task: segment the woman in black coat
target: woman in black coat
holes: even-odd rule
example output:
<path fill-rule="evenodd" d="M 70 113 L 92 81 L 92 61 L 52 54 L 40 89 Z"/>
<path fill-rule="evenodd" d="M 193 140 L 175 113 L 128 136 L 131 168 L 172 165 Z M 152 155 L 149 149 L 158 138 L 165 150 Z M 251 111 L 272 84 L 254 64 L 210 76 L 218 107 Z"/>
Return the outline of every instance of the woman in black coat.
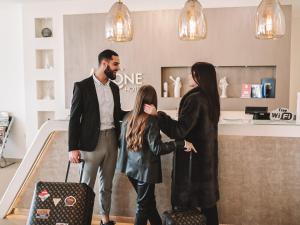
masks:
<path fill-rule="evenodd" d="M 207 219 L 208 225 L 218 225 L 218 216 L 216 204 L 219 199 L 218 174 L 218 124 L 220 113 L 220 105 L 215 67 L 212 64 L 199 62 L 194 64 L 191 69 L 190 84 L 193 88 L 182 99 L 180 104 L 178 121 L 174 120 L 169 116 L 163 112 L 157 112 L 153 105 L 146 105 L 144 109 L 146 113 L 157 115 L 160 127 L 163 132 L 171 138 L 177 140 L 187 140 L 193 144 L 198 154 L 193 154 L 192 163 L 192 176 L 191 185 L 187 186 L 189 183 L 188 177 L 189 159 L 189 153 L 180 150 L 176 151 L 176 183 L 172 182 L 172 203 L 173 207 L 182 208 L 201 207 Z"/>

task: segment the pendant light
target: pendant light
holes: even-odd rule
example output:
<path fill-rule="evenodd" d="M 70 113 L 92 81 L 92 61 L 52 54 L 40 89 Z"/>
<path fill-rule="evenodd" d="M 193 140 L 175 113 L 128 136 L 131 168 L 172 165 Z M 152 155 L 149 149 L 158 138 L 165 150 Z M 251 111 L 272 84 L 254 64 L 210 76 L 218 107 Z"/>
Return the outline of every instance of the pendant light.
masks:
<path fill-rule="evenodd" d="M 207 29 L 206 20 L 204 15 L 202 6 L 198 0 L 187 0 L 184 7 L 181 12 L 180 14 L 179 21 L 179 38 L 182 40 L 198 40 L 205 39 L 207 34 Z"/>
<path fill-rule="evenodd" d="M 121 0 L 118 0 L 110 9 L 106 18 L 105 29 L 105 35 L 108 40 L 118 42 L 122 42 L 131 41 L 133 36 L 133 27 L 129 9 L 127 7 Z"/>
<path fill-rule="evenodd" d="M 281 7 L 279 0 L 262 0 L 260 4 L 257 9 L 256 18 L 256 38 L 261 39 L 276 39 L 284 36 L 285 32 L 285 16 Z"/>

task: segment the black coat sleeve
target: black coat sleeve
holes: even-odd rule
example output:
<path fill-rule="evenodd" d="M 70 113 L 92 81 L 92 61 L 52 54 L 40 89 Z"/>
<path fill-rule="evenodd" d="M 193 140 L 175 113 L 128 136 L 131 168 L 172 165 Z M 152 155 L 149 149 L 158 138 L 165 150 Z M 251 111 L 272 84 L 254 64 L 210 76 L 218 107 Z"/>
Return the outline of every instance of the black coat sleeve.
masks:
<path fill-rule="evenodd" d="M 173 119 L 165 113 L 163 112 L 158 112 L 158 114 L 159 126 L 164 133 L 168 136 L 173 139 L 180 140 L 186 139 L 186 138 L 190 131 L 194 128 L 198 121 L 201 108 L 201 104 L 198 99 L 194 96 L 188 96 L 184 101 L 181 107 L 180 114 L 179 113 L 178 121 Z"/>
<path fill-rule="evenodd" d="M 81 91 L 79 85 L 79 83 L 75 83 L 74 85 L 72 102 L 71 104 L 71 108 L 69 126 L 69 131 L 68 129 L 69 135 L 69 151 L 75 150 L 79 150 L 79 146 L 80 132 L 81 125 L 82 107 L 82 96 Z"/>
<path fill-rule="evenodd" d="M 149 147 L 149 148 L 153 153 L 154 155 L 159 156 L 157 155 L 162 155 L 170 153 L 176 150 L 176 148 L 183 148 L 184 146 L 184 141 L 180 141 L 162 142 L 161 138 L 160 131 L 158 124 L 158 120 L 156 118 L 150 117 L 149 120 L 149 127 L 147 131 L 147 140 Z"/>

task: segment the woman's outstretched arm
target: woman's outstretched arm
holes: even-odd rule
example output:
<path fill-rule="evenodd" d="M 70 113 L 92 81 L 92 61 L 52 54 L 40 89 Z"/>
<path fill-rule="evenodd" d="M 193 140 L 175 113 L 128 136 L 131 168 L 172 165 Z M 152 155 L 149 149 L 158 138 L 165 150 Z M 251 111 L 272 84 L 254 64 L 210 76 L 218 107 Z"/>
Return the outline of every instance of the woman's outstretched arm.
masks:
<path fill-rule="evenodd" d="M 182 140 L 186 139 L 186 138 L 190 131 L 194 128 L 197 123 L 198 122 L 201 108 L 201 104 L 200 103 L 195 97 L 196 96 L 190 96 L 185 99 L 185 100 L 183 104 L 179 113 L 179 115 L 178 120 L 173 120 L 170 116 L 163 112 L 158 112 L 157 115 L 160 129 L 168 136 L 173 139 L 177 139 Z"/>
<path fill-rule="evenodd" d="M 184 141 L 180 141 L 162 142 L 161 138 L 160 131 L 157 118 L 151 117 L 149 119 L 149 127 L 147 131 L 147 141 L 150 149 L 153 153 L 155 155 L 162 155 L 170 153 L 174 151 L 178 148 L 184 148 L 185 144 L 185 142 Z"/>

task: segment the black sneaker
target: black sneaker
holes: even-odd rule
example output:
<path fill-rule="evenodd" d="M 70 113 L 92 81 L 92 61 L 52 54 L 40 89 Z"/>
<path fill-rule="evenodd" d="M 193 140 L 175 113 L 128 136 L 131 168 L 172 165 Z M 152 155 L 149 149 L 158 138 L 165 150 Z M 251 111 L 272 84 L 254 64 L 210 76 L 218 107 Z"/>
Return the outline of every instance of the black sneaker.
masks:
<path fill-rule="evenodd" d="M 115 225 L 117 223 L 114 221 L 109 221 L 109 222 L 104 224 L 102 221 L 101 221 L 100 225 Z"/>

